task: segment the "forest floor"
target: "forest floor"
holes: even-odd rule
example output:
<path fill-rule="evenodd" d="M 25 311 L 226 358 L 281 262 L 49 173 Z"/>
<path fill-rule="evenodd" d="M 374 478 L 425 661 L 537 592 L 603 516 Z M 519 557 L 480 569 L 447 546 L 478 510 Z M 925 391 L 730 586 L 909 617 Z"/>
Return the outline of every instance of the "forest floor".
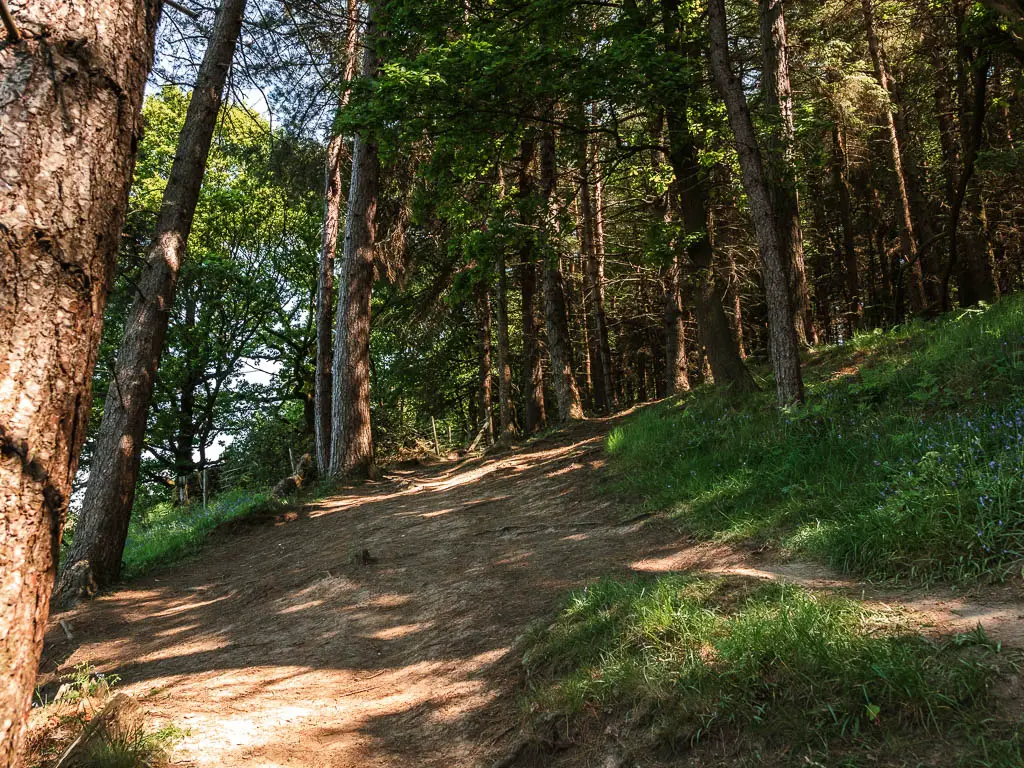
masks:
<path fill-rule="evenodd" d="M 51 621 L 40 684 L 82 662 L 121 679 L 120 688 L 138 697 L 156 725 L 172 723 L 188 733 L 175 750 L 176 766 L 490 766 L 514 745 L 522 718 L 520 658 L 513 643 L 533 622 L 550 618 L 568 591 L 602 576 L 694 570 L 784 580 L 905 608 L 925 633 L 944 634 L 971 630 L 980 622 L 991 641 L 1024 648 L 1024 607 L 1018 587 L 990 587 L 980 595 L 941 587 L 917 590 L 867 586 L 835 576 L 816 564 L 778 561 L 772 553 L 695 541 L 660 516 L 629 520 L 632 511 L 604 491 L 604 435 L 625 416 L 593 419 L 510 452 L 429 467 L 390 470 L 387 478 L 275 517 L 236 522 L 193 559 L 131 583 Z M 58 620 L 72 628 L 69 640 Z"/>

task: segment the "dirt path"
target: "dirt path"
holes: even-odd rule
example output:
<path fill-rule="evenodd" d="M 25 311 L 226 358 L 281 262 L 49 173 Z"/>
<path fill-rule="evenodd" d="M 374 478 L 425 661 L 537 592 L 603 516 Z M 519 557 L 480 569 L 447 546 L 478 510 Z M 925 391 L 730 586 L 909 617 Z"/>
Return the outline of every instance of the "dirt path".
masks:
<path fill-rule="evenodd" d="M 392 473 L 389 480 L 314 504 L 296 519 L 250 527 L 215 541 L 199 558 L 59 616 L 74 626 L 70 642 L 55 623 L 44 656 L 44 672 L 87 660 L 99 670 L 120 675 L 123 689 L 138 696 L 154 718 L 189 730 L 177 754 L 181 766 L 317 766 L 488 766 L 514 736 L 516 659 L 508 649 L 532 620 L 549 615 L 564 591 L 601 575 L 698 568 L 811 581 L 827 578 L 821 571 L 774 566 L 755 554 L 689 542 L 663 522 L 620 523 L 624 510 L 609 496 L 600 495 L 603 435 L 616 419 L 590 421 L 517 453 L 434 468 Z M 1023 606 L 1001 603 L 980 619 L 1006 641 L 1019 640 Z M 959 617 L 950 610 L 934 606 L 929 622 L 946 629 Z M 365 548 L 374 562 L 362 562 Z"/>

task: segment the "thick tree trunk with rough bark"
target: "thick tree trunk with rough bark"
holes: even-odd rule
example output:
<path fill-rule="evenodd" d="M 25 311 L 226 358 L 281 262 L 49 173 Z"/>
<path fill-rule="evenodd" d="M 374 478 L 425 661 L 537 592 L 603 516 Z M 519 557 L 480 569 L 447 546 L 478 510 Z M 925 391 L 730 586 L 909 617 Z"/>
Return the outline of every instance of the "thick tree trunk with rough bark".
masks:
<path fill-rule="evenodd" d="M 813 344 L 817 342 L 806 272 L 803 239 L 799 215 L 799 202 L 796 177 L 794 139 L 795 135 L 794 110 L 789 71 L 786 25 L 782 0 L 759 0 L 759 16 L 763 63 L 761 86 L 767 122 L 769 126 L 765 155 L 765 168 L 770 198 L 778 224 L 778 239 L 793 301 L 797 335 L 801 345 Z"/>
<path fill-rule="evenodd" d="M 182 263 L 200 191 L 225 84 L 242 22 L 246 0 L 224 0 L 219 10 L 197 78 L 175 154 L 147 262 L 139 282 L 137 297 L 128 319 L 105 403 L 85 497 L 76 526 L 74 541 L 65 561 L 55 597 L 58 604 L 65 605 L 77 598 L 84 579 L 101 587 L 117 580 L 132 509 L 147 418 Z"/>
<path fill-rule="evenodd" d="M 534 239 L 531 233 L 524 238 L 520 254 L 520 285 L 521 289 L 523 346 L 522 383 L 524 406 L 524 434 L 531 435 L 543 428 L 546 423 L 543 384 L 543 373 L 540 343 L 540 324 L 537 311 L 538 296 L 537 285 L 537 270 Z M 536 152 L 536 143 L 531 139 L 526 139 L 521 142 L 519 164 L 518 193 L 521 209 L 528 207 L 530 198 L 535 194 L 534 178 L 529 170 Z M 532 226 L 533 222 L 527 220 L 525 211 L 521 210 L 523 229 Z"/>
<path fill-rule="evenodd" d="M 108 291 L 114 268 L 141 125 L 139 115 L 161 5 L 150 0 L 69 3 L 38 0 L 20 5 L 14 13 L 23 39 L 0 44 L 0 618 L 0 764 L 16 767 L 36 676 L 59 554 L 61 530 L 89 415 L 92 380 Z"/>
<path fill-rule="evenodd" d="M 924 288 L 924 281 L 908 188 L 908 178 L 904 168 L 902 142 L 892 107 L 886 107 L 884 117 L 893 165 L 898 204 L 901 249 L 903 254 L 903 267 L 907 272 L 907 280 L 911 306 L 915 312 L 922 312 L 927 304 Z M 872 0 L 862 0 L 866 34 L 876 80 L 889 96 L 891 100 L 895 99 L 893 84 L 886 65 L 882 48 L 875 26 Z"/>
<path fill-rule="evenodd" d="M 329 472 L 331 476 L 367 477 L 373 472 L 373 448 L 370 417 L 370 348 L 371 302 L 374 270 L 373 263 L 376 234 L 375 216 L 378 202 L 380 169 L 377 145 L 365 136 L 357 134 L 353 144 L 351 177 L 341 273 L 339 277 L 333 367 L 332 417 L 332 446 Z M 361 74 L 367 78 L 376 78 L 378 63 L 373 44 L 374 28 L 371 20 L 367 24 Z"/>
<path fill-rule="evenodd" d="M 717 86 L 726 106 L 739 157 L 744 186 L 751 209 L 762 267 L 769 324 L 770 354 L 776 381 L 777 398 L 780 405 L 802 402 L 804 396 L 799 357 L 799 346 L 794 323 L 794 314 L 778 236 L 778 224 L 771 202 L 755 132 L 741 84 L 730 66 L 724 0 L 709 0 L 708 8 L 711 66 Z"/>
<path fill-rule="evenodd" d="M 557 248 L 545 248 L 544 288 L 545 324 L 549 357 L 551 361 L 552 378 L 558 405 L 558 417 L 561 422 L 583 419 L 582 403 L 574 374 L 571 335 L 570 337 L 564 285 Z M 556 174 L 555 135 L 553 129 L 548 129 L 541 136 L 539 151 L 541 195 L 544 201 L 545 227 L 556 227 L 557 213 L 555 199 Z"/>
<path fill-rule="evenodd" d="M 321 477 L 328 475 L 330 464 L 332 408 L 331 404 L 332 386 L 334 284 L 335 260 L 343 195 L 342 163 L 346 139 L 340 135 L 333 135 L 329 143 L 325 167 L 325 201 L 317 291 L 316 322 L 317 343 L 314 391 L 314 426 L 317 468 Z M 338 112 L 349 102 L 349 85 L 354 78 L 358 56 L 358 0 L 349 0 L 341 89 L 337 106 Z"/>

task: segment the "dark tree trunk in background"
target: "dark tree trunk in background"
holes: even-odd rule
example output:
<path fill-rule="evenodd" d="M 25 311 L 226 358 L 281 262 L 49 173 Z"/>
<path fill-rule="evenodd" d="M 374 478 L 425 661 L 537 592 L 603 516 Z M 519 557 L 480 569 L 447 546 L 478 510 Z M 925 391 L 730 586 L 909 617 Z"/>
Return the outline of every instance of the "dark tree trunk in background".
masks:
<path fill-rule="evenodd" d="M 330 465 L 332 404 L 333 315 L 334 305 L 334 273 L 343 191 L 342 164 L 346 139 L 341 134 L 332 136 L 328 146 L 325 168 L 325 199 L 317 291 L 316 320 L 317 343 L 314 394 L 314 426 L 317 468 L 321 478 L 327 475 Z M 354 78 L 358 55 L 358 4 L 356 0 L 349 0 L 342 78 L 342 90 L 339 95 L 337 108 L 339 112 L 347 104 L 350 91 L 348 86 Z"/>
<path fill-rule="evenodd" d="M 525 209 L 530 206 L 530 200 L 535 193 L 534 179 L 530 170 L 536 151 L 536 143 L 530 138 L 521 143 L 519 165 L 518 194 L 522 217 L 521 222 L 525 231 L 520 254 L 520 279 L 522 310 L 522 326 L 523 346 L 522 383 L 524 406 L 524 431 L 527 436 L 533 434 L 546 425 L 540 340 L 540 324 L 537 311 L 537 271 L 534 235 L 529 230 L 533 223 L 527 217 Z"/>
<path fill-rule="evenodd" d="M 128 319 L 105 402 L 82 510 L 77 520 L 74 541 L 64 564 L 56 593 L 57 604 L 68 604 L 93 582 L 102 587 L 118 579 L 136 487 L 147 418 L 181 268 L 205 170 L 225 84 L 242 22 L 246 0 L 224 0 L 219 10 L 190 101 L 168 181 L 147 262 L 138 284 L 137 297 Z"/>
<path fill-rule="evenodd" d="M 803 240 L 800 221 L 794 146 L 795 134 L 794 111 L 789 71 L 786 25 L 782 0 L 759 0 L 759 15 L 763 62 L 761 87 L 769 130 L 765 156 L 765 170 L 770 198 L 776 216 L 779 242 L 792 296 L 798 339 L 802 345 L 813 344 L 817 341 L 806 273 Z"/>
<path fill-rule="evenodd" d="M 682 222 L 686 237 L 684 248 L 688 266 L 680 275 L 686 285 L 685 294 L 692 296 L 700 339 L 709 359 L 716 386 L 731 388 L 739 392 L 753 391 L 757 386 L 742 360 L 723 306 L 723 294 L 713 268 L 714 256 L 708 230 L 710 183 L 706 169 L 699 162 L 697 150 L 687 116 L 686 105 L 666 106 L 665 113 L 670 162 L 675 176 L 675 189 L 672 198 L 673 209 Z M 685 53 L 679 37 L 678 0 L 661 0 L 663 30 L 667 49 L 681 56 Z"/>
<path fill-rule="evenodd" d="M 665 394 L 669 396 L 691 390 L 687 367 L 684 316 L 680 287 L 678 259 L 674 260 L 663 272 L 663 314 L 665 345 Z"/>
<path fill-rule="evenodd" d="M 603 412 L 610 410 L 613 402 L 613 392 L 607 322 L 604 304 L 604 272 L 603 231 L 599 242 L 596 190 L 598 186 L 596 175 L 596 143 L 590 149 L 584 140 L 580 160 L 580 214 L 582 234 L 583 286 L 594 409 Z"/>
<path fill-rule="evenodd" d="M 903 153 L 904 148 L 892 108 L 888 107 L 883 111 L 893 165 L 898 204 L 901 249 L 903 254 L 903 268 L 907 273 L 907 282 L 912 309 L 915 313 L 923 311 L 927 304 L 924 288 L 923 268 L 920 261 L 908 186 L 908 176 L 904 169 Z M 875 26 L 872 0 L 862 0 L 867 40 L 877 82 L 894 102 L 895 96 L 893 84 L 886 65 L 882 48 Z"/>
<path fill-rule="evenodd" d="M 373 472 L 373 447 L 370 416 L 370 346 L 371 303 L 374 269 L 373 263 L 376 234 L 375 216 L 378 202 L 380 169 L 377 146 L 372 139 L 364 135 L 357 135 L 353 142 L 351 175 L 342 265 L 338 289 L 333 367 L 331 476 L 367 477 Z M 364 39 L 364 50 L 361 70 L 363 77 L 370 79 L 376 77 L 378 65 L 373 45 L 374 29 L 372 21 L 368 21 Z"/>
<path fill-rule="evenodd" d="M 724 0 L 709 0 L 708 7 L 711 65 L 718 88 L 726 105 L 738 152 L 745 190 L 747 194 L 755 228 L 762 267 L 769 324 L 770 352 L 776 383 L 778 403 L 783 406 L 803 401 L 803 386 L 800 368 L 799 348 L 790 293 L 778 237 L 778 223 L 771 202 L 755 132 L 741 84 L 730 67 Z"/>
<path fill-rule="evenodd" d="M 159 2 L 112 0 L 75 4 L 39 0 L 18 5 L 17 18 L 24 39 L 0 45 L 0 170 L 0 330 L 0 412 L 0 593 L 3 604 L 0 642 L 0 765 L 17 766 L 38 667 L 59 553 L 61 531 L 89 415 L 92 377 L 101 333 L 104 309 L 118 249 L 141 124 L 139 115 L 160 7 Z"/>
<path fill-rule="evenodd" d="M 957 175 L 951 200 L 948 227 L 949 254 L 942 287 L 942 304 L 948 309 L 948 287 L 950 273 L 956 268 L 958 280 L 958 292 L 961 305 L 970 306 L 982 301 L 991 302 L 996 298 L 998 290 L 994 280 L 994 267 L 989 258 L 987 239 L 983 218 L 980 191 L 975 180 L 975 165 L 983 140 L 989 76 L 992 64 L 988 57 L 975 61 L 974 51 L 963 39 L 964 10 L 961 5 L 957 12 L 959 65 L 957 88 L 959 99 L 959 119 L 961 154 L 961 166 Z M 967 209 L 969 225 L 962 256 L 959 247 L 960 215 Z"/>
<path fill-rule="evenodd" d="M 507 441 L 513 436 L 513 411 L 511 397 L 511 368 L 509 360 L 509 333 L 508 312 L 507 267 L 504 249 L 498 249 L 498 265 L 496 315 L 498 335 L 497 346 L 497 359 L 499 402 L 499 440 Z"/>
<path fill-rule="evenodd" d="M 583 419 L 582 404 L 574 373 L 572 346 L 567 313 L 564 282 L 561 271 L 557 244 L 551 242 L 554 231 L 550 231 L 545 239 L 544 289 L 545 323 L 548 351 L 551 362 L 552 378 L 558 404 L 558 417 L 561 422 Z M 546 228 L 557 230 L 557 208 L 555 198 L 556 173 L 555 138 L 553 130 L 547 129 L 542 136 L 539 150 L 541 194 L 545 204 Z"/>
<path fill-rule="evenodd" d="M 494 433 L 492 419 L 492 356 L 490 303 L 489 292 L 486 285 L 482 282 L 477 286 L 476 294 L 478 329 L 478 392 L 477 401 L 478 425 L 484 436 L 485 444 L 489 446 L 494 443 Z"/>
<path fill-rule="evenodd" d="M 847 323 L 851 331 L 856 331 L 863 326 L 863 304 L 860 294 L 859 270 L 854 238 L 852 210 L 847 158 L 844 138 L 840 127 L 837 123 L 832 130 L 832 147 L 831 170 L 834 188 L 838 198 L 838 210 L 842 232 L 843 266 L 847 306 L 846 315 Z"/>

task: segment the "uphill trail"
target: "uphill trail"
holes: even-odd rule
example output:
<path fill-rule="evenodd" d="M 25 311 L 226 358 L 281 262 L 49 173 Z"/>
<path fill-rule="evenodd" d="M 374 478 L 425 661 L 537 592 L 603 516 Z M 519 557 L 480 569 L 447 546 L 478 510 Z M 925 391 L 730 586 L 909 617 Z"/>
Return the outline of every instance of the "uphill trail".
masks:
<path fill-rule="evenodd" d="M 1007 601 L 973 602 L 944 591 L 883 593 L 831 576 L 815 565 L 774 562 L 769 555 L 689 540 L 661 518 L 623 522 L 631 511 L 599 487 L 604 479 L 603 436 L 625 416 L 587 421 L 510 453 L 389 473 L 387 478 L 308 505 L 301 512 L 241 525 L 218 537 L 194 559 L 132 583 L 51 620 L 41 680 L 83 661 L 121 678 L 121 688 L 138 697 L 156 724 L 171 723 L 188 732 L 176 750 L 176 766 L 258 767 L 489 766 L 513 744 L 520 712 L 516 692 L 519 670 L 514 640 L 531 622 L 551 616 L 566 591 L 600 576 L 690 569 L 794 580 L 815 588 L 848 591 L 872 600 L 907 603 L 926 632 L 964 631 L 981 621 L 992 638 L 1021 646 L 1024 605 Z M 65 637 L 59 619 L 73 627 L 72 639 Z"/>

